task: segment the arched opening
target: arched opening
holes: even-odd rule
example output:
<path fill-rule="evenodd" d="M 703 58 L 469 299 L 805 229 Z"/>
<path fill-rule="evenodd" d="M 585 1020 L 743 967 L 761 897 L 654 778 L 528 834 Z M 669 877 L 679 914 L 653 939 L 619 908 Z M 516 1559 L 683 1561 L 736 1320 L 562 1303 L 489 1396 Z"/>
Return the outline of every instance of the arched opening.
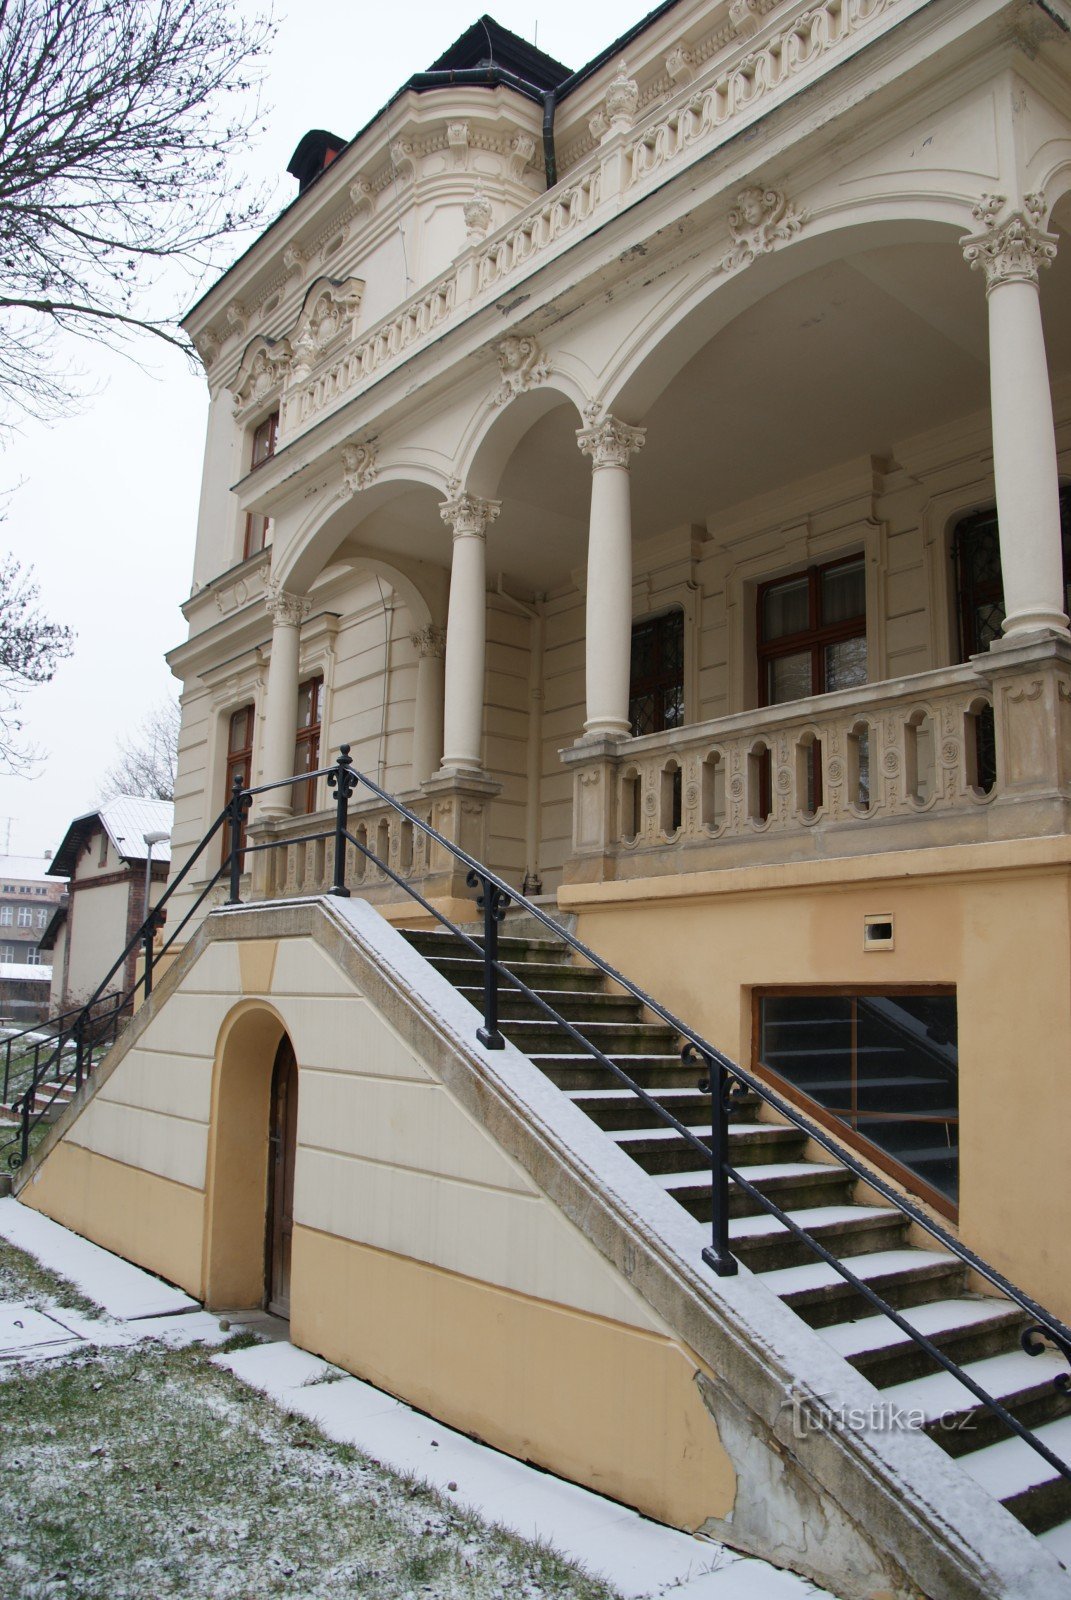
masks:
<path fill-rule="evenodd" d="M 206 1249 L 204 1299 L 211 1308 L 244 1309 L 263 1306 L 272 1290 L 268 1244 L 273 1196 L 272 1133 L 277 1063 L 294 1054 L 281 1019 L 267 1005 L 245 1002 L 226 1020 L 219 1036 L 213 1082 L 206 1191 Z M 296 1120 L 296 1097 L 291 1102 Z"/>

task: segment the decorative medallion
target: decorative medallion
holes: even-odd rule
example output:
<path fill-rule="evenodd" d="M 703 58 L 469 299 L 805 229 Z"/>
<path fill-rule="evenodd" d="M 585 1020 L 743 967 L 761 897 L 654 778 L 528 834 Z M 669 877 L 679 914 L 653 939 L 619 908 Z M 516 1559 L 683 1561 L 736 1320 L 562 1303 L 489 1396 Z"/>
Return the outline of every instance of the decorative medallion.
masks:
<path fill-rule="evenodd" d="M 502 340 L 495 348 L 503 380 L 493 393 L 492 402 L 496 407 L 505 404 L 515 396 L 526 391 L 545 380 L 549 374 L 549 368 L 536 340 L 528 335 L 514 335 Z"/>
<path fill-rule="evenodd" d="M 747 266 L 759 256 L 771 252 L 775 246 L 800 232 L 809 214 L 788 201 L 782 190 L 752 186 L 739 191 L 735 205 L 727 215 L 732 247 L 719 263 L 718 271 L 729 272 Z"/>

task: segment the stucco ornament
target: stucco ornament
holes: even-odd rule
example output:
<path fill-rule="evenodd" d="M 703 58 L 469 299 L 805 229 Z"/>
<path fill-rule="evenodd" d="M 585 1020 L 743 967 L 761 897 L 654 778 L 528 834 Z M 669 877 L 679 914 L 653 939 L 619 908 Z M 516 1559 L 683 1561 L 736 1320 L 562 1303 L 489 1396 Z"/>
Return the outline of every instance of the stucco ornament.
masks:
<path fill-rule="evenodd" d="M 758 31 L 761 24 L 763 11 L 762 0 L 732 0 L 729 10 L 729 20 L 737 37 L 745 39 L 753 37 Z"/>
<path fill-rule="evenodd" d="M 255 342 L 246 353 L 241 363 L 231 392 L 235 402 L 234 412 L 236 416 L 264 399 L 284 383 L 290 371 L 293 353 L 288 340 L 275 341 L 264 339 Z"/>
<path fill-rule="evenodd" d="M 455 538 L 467 535 L 483 538 L 489 525 L 496 520 L 500 512 L 501 502 L 482 499 L 466 492 L 440 505 L 440 514 L 444 522 L 453 529 Z"/>
<path fill-rule="evenodd" d="M 475 191 L 464 204 L 463 213 L 467 231 L 468 243 L 473 244 L 483 239 L 489 230 L 493 221 L 493 210 L 490 202 L 481 185 L 477 184 Z"/>
<path fill-rule="evenodd" d="M 608 87 L 603 104 L 603 108 L 606 121 L 606 137 L 630 130 L 635 120 L 639 105 L 639 85 L 628 73 L 627 63 L 623 60 L 619 64 L 618 70 Z"/>
<path fill-rule="evenodd" d="M 628 425 L 608 415 L 601 422 L 577 432 L 577 440 L 580 450 L 591 458 L 593 470 L 606 467 L 629 467 L 632 454 L 643 448 L 646 430 Z"/>
<path fill-rule="evenodd" d="M 727 218 L 733 246 L 719 264 L 719 271 L 729 272 L 748 265 L 759 256 L 771 252 L 777 244 L 799 233 L 807 217 L 807 212 L 789 202 L 782 190 L 753 186 L 741 190 Z"/>
<path fill-rule="evenodd" d="M 344 445 L 341 454 L 344 477 L 343 494 L 349 497 L 369 487 L 375 482 L 378 470 L 377 461 L 377 453 L 374 445 L 367 443 L 349 443 Z"/>
<path fill-rule="evenodd" d="M 536 140 L 525 132 L 516 132 L 510 141 L 510 154 L 508 160 L 509 176 L 515 180 L 520 180 L 526 168 L 534 159 L 536 152 Z"/>
<path fill-rule="evenodd" d="M 351 278 L 343 282 L 326 279 L 313 286 L 295 328 L 293 338 L 294 366 L 307 370 L 333 345 L 343 337 L 352 335 L 359 311 L 364 289 L 363 281 Z"/>
<path fill-rule="evenodd" d="M 1040 269 L 1051 265 L 1057 251 L 1057 237 L 1041 227 L 1046 210 L 1045 197 L 1037 193 L 1024 196 L 1022 209 L 1016 209 L 1002 217 L 1007 200 L 1003 195 L 985 194 L 972 208 L 972 215 L 982 230 L 962 240 L 964 258 L 973 269 L 980 269 L 985 275 L 987 295 L 1002 284 L 1013 282 L 1038 284 Z"/>
<path fill-rule="evenodd" d="M 209 329 L 197 337 L 194 341 L 195 347 L 206 370 L 210 368 L 218 356 L 221 346 L 221 340 L 215 332 Z"/>
<path fill-rule="evenodd" d="M 276 626 L 299 626 L 311 610 L 311 602 L 308 598 L 285 591 L 277 580 L 270 580 L 265 597 L 265 607 Z"/>
<path fill-rule="evenodd" d="M 303 277 L 308 258 L 306 254 L 297 244 L 291 244 L 284 249 L 282 259 L 284 269 L 289 276 Z"/>
<path fill-rule="evenodd" d="M 365 212 L 369 212 L 373 209 L 375 195 L 370 181 L 364 177 L 359 177 L 349 185 L 349 197 L 355 216 L 360 216 Z"/>
<path fill-rule="evenodd" d="M 536 340 L 530 336 L 509 336 L 496 346 L 496 352 L 503 379 L 492 396 L 493 404 L 500 407 L 515 396 L 526 391 L 545 380 L 549 374 L 549 368 Z"/>

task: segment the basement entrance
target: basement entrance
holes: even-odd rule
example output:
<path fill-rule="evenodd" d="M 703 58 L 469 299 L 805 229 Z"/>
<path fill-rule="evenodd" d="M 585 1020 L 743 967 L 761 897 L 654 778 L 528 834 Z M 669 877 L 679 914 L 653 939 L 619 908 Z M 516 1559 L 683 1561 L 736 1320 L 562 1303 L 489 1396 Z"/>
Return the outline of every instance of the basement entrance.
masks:
<path fill-rule="evenodd" d="M 284 1035 L 277 1049 L 273 1068 L 269 1127 L 266 1238 L 266 1308 L 274 1314 L 288 1319 L 290 1314 L 290 1284 L 297 1118 L 298 1078 L 295 1054 L 289 1037 Z"/>

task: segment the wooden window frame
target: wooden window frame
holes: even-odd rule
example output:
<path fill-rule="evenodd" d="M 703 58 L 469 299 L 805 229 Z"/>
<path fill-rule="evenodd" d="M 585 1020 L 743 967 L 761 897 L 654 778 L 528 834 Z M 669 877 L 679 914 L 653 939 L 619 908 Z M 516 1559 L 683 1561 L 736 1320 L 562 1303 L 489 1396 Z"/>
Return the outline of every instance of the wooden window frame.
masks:
<path fill-rule="evenodd" d="M 954 570 L 956 611 L 958 635 L 959 661 L 965 662 L 988 647 L 978 642 L 975 613 L 977 605 L 1004 601 L 1003 572 L 999 580 L 991 579 L 975 588 L 969 577 L 966 550 L 972 531 L 992 520 L 998 544 L 998 562 L 1000 561 L 997 510 L 994 505 L 957 519 L 952 529 L 951 554 Z M 1071 483 L 1060 485 L 1059 496 L 1063 565 L 1063 582 L 1065 597 L 1071 585 Z"/>
<path fill-rule="evenodd" d="M 631 626 L 630 645 L 638 630 L 656 627 L 669 621 L 673 617 L 680 617 L 681 640 L 679 677 L 671 683 L 667 672 L 656 672 L 647 679 L 633 680 L 630 666 L 629 691 L 629 704 L 643 695 L 652 694 L 654 702 L 654 727 L 649 731 L 654 734 L 666 731 L 663 691 L 668 688 L 679 688 L 682 710 L 682 726 L 685 694 L 685 670 L 686 654 L 685 633 L 687 622 L 683 606 L 673 605 L 653 614 L 634 620 Z M 658 648 L 661 655 L 661 642 Z"/>
<path fill-rule="evenodd" d="M 295 735 L 295 755 L 293 772 L 314 773 L 319 765 L 324 694 L 324 674 L 317 671 L 301 682 L 298 689 L 299 707 L 303 693 L 314 691 L 313 707 L 317 714 L 317 719 L 304 727 L 298 726 Z M 318 780 L 308 776 L 292 786 L 292 811 L 294 815 L 308 815 L 314 812 Z"/>
<path fill-rule="evenodd" d="M 230 801 L 234 776 L 242 769 L 243 787 L 248 787 L 252 781 L 252 756 L 255 733 L 255 702 L 249 701 L 234 709 L 228 717 L 225 767 L 224 806 Z M 236 718 L 248 714 L 248 744 L 236 749 L 231 744 Z M 221 860 L 226 864 L 231 845 L 229 824 L 224 823 L 221 833 Z M 247 816 L 242 823 L 238 847 L 244 852 L 247 834 Z M 244 854 L 240 865 L 244 871 Z"/>
<path fill-rule="evenodd" d="M 251 446 L 250 469 L 251 475 L 262 467 L 274 456 L 277 443 L 280 414 L 278 407 L 253 430 Z M 248 512 L 246 518 L 243 551 L 243 560 L 259 554 L 266 548 L 271 519 L 259 513 Z M 258 459 L 258 450 L 261 440 L 266 440 L 267 447 Z"/>
<path fill-rule="evenodd" d="M 845 1123 L 842 1116 L 821 1106 L 804 1091 L 791 1084 L 781 1075 L 761 1062 L 759 1054 L 761 1034 L 761 1003 L 763 999 L 785 997 L 812 998 L 853 998 L 870 996 L 879 990 L 884 995 L 928 995 L 957 997 L 957 985 L 930 983 L 883 983 L 846 985 L 798 984 L 758 986 L 751 991 L 751 1071 L 781 1096 L 831 1133 L 851 1150 L 914 1197 L 920 1199 L 943 1218 L 958 1223 L 958 1204 Z M 957 1105 L 956 1127 L 959 1122 Z"/>
<path fill-rule="evenodd" d="M 867 639 L 867 619 L 864 588 L 864 611 L 836 624 L 823 624 L 819 621 L 821 598 L 821 580 L 825 574 L 839 567 L 862 563 L 865 583 L 865 551 L 857 551 L 845 557 L 800 569 L 765 581 L 758 586 L 756 596 L 756 632 L 759 684 L 759 706 L 770 706 L 768 664 L 781 656 L 798 655 L 809 649 L 811 656 L 811 697 L 825 693 L 823 664 L 825 650 L 829 645 L 857 638 Z M 808 624 L 806 628 L 768 643 L 764 640 L 764 612 L 766 595 L 773 589 L 806 578 L 808 586 Z"/>

